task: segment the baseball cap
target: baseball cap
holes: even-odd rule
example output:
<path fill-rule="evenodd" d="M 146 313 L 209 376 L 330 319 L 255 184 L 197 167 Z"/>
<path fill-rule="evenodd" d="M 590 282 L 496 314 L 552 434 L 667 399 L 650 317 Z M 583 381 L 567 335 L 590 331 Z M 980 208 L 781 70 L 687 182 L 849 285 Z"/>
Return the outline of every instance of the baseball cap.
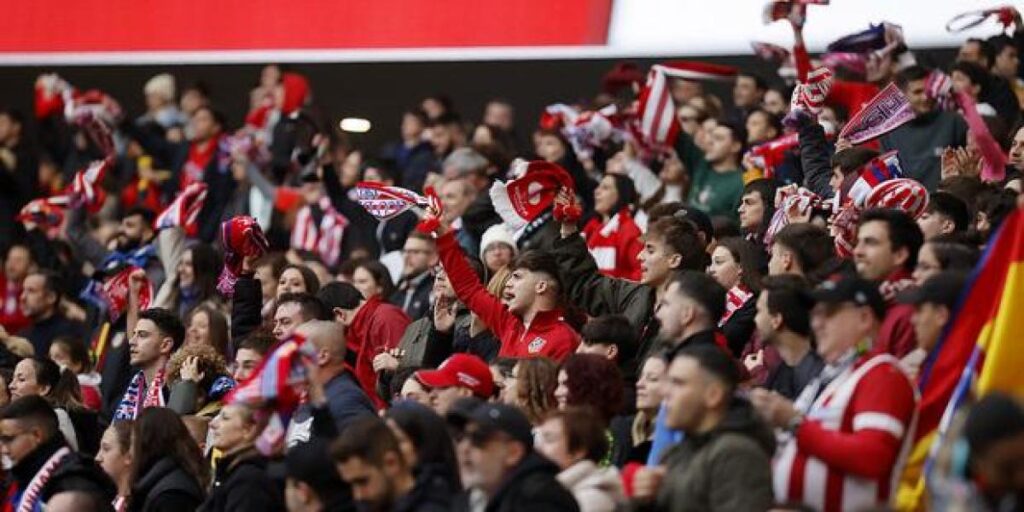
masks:
<path fill-rule="evenodd" d="M 470 413 L 468 419 L 470 424 L 475 424 L 478 428 L 493 431 L 500 431 L 525 444 L 528 448 L 533 446 L 532 426 L 524 413 L 519 409 L 510 405 L 499 403 L 482 403 Z"/>
<path fill-rule="evenodd" d="M 918 305 L 925 303 L 931 303 L 945 306 L 951 310 L 954 308 L 966 284 L 966 275 L 960 272 L 946 271 L 934 275 L 925 280 L 919 287 L 912 288 L 897 296 L 897 301 L 902 303 Z"/>
<path fill-rule="evenodd" d="M 851 303 L 861 306 L 869 306 L 880 320 L 885 316 L 886 305 L 875 283 L 853 275 L 844 275 L 834 279 L 824 281 L 811 292 L 811 297 L 818 303 L 832 304 Z"/>
<path fill-rule="evenodd" d="M 473 355 L 460 353 L 453 355 L 447 359 L 435 370 L 421 370 L 416 372 L 415 377 L 420 383 L 430 388 L 446 388 L 456 386 L 464 387 L 472 391 L 475 396 L 485 399 L 492 397 L 494 388 L 493 377 L 487 363 Z"/>

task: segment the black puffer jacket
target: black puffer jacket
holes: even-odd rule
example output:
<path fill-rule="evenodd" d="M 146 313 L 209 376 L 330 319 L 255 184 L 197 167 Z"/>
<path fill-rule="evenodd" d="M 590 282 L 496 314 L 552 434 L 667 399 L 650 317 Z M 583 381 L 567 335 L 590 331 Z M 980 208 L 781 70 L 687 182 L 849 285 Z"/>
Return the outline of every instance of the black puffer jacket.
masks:
<path fill-rule="evenodd" d="M 268 459 L 252 448 L 243 451 L 224 458 L 219 462 L 210 496 L 200 509 L 205 512 L 215 512 L 232 511 L 245 512 L 276 511 L 284 509 L 283 498 L 277 486 L 267 474 Z"/>
<path fill-rule="evenodd" d="M 512 472 L 488 503 L 485 512 L 516 512 L 520 511 L 539 512 L 572 512 L 579 511 L 579 507 L 572 494 L 555 479 L 560 469 L 542 456 L 531 451 Z"/>

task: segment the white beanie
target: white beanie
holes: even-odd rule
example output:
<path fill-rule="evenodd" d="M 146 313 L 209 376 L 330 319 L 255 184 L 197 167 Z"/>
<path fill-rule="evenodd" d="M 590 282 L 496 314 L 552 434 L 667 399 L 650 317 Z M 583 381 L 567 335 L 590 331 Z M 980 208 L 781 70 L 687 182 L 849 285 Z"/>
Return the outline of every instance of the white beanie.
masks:
<path fill-rule="evenodd" d="M 506 228 L 504 224 L 499 223 L 492 226 L 485 231 L 481 238 L 480 251 L 480 257 L 483 261 L 484 254 L 489 246 L 495 243 L 503 243 L 512 248 L 513 258 L 519 253 L 512 233 Z"/>
<path fill-rule="evenodd" d="M 147 81 L 144 87 L 144 94 L 155 94 L 163 97 L 168 101 L 174 101 L 176 94 L 176 89 L 175 80 L 173 76 L 167 73 L 163 73 L 155 76 Z"/>

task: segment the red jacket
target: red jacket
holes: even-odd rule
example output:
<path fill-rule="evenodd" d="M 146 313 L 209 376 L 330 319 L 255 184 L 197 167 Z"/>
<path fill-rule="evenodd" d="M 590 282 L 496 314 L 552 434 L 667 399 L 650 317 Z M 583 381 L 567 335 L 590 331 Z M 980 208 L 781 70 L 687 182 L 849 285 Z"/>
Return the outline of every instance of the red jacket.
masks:
<path fill-rule="evenodd" d="M 916 347 L 916 337 L 911 318 L 915 309 L 913 305 L 898 303 L 895 298 L 898 293 L 886 291 L 886 286 L 893 290 L 903 289 L 910 281 L 911 277 L 909 272 L 903 269 L 899 269 L 886 278 L 880 287 L 880 291 L 887 301 L 887 309 L 872 349 L 873 354 L 889 353 L 898 358 L 902 358 Z"/>
<path fill-rule="evenodd" d="M 542 356 L 560 361 L 575 351 L 580 341 L 579 335 L 565 322 L 561 309 L 537 313 L 530 325 L 523 324 L 522 319 L 512 313 L 481 284 L 468 264 L 453 232 L 449 232 L 437 239 L 441 260 L 458 298 L 464 304 L 484 322 L 501 342 L 500 357 L 524 358 Z"/>
<path fill-rule="evenodd" d="M 372 366 L 373 358 L 387 350 L 397 347 L 410 321 L 408 317 L 400 308 L 385 302 L 377 295 L 367 300 L 354 318 L 352 323 L 346 330 L 347 353 L 354 355 L 354 363 L 351 355 L 346 357 L 353 374 L 360 385 L 378 409 L 386 407 L 386 402 L 377 395 L 376 389 L 378 377 Z"/>
<path fill-rule="evenodd" d="M 639 281 L 641 272 L 640 264 L 637 257 L 643 246 L 640 240 L 642 233 L 628 211 L 625 209 L 610 218 L 608 222 L 603 223 L 597 218 L 591 219 L 583 229 L 583 233 L 587 242 L 587 246 L 601 273 L 610 277 Z"/>
<path fill-rule="evenodd" d="M 9 334 L 14 334 L 26 327 L 31 323 L 30 319 L 24 315 L 20 305 L 19 299 L 22 287 L 20 283 L 8 282 L 3 274 L 0 274 L 0 324 Z"/>

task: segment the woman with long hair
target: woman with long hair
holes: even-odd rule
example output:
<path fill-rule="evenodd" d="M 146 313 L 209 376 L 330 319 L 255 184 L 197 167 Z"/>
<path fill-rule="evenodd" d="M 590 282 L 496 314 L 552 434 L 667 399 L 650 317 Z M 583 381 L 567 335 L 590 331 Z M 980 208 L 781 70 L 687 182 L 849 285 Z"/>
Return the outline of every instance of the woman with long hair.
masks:
<path fill-rule="evenodd" d="M 621 468 L 628 462 L 646 463 L 654 434 L 654 426 L 660 405 L 665 395 L 663 384 L 666 378 L 667 364 L 662 353 L 655 353 L 643 361 L 636 385 L 635 414 L 630 416 L 619 416 L 614 419 L 610 427 L 614 437 L 616 449 L 612 454 L 612 463 Z"/>
<path fill-rule="evenodd" d="M 445 421 L 430 408 L 415 401 L 404 400 L 395 403 L 385 416 L 386 423 L 399 441 L 403 456 L 414 469 L 418 480 L 440 479 L 449 492 L 453 494 L 460 492 L 462 488 L 461 480 L 459 475 L 454 443 L 448 434 Z"/>
<path fill-rule="evenodd" d="M 178 414 L 168 408 L 150 407 L 142 411 L 136 420 L 132 431 L 131 492 L 129 512 L 164 512 L 196 510 L 203 501 L 209 478 L 209 466 Z"/>
<path fill-rule="evenodd" d="M 226 358 L 230 357 L 233 351 L 230 346 L 228 320 L 222 311 L 218 309 L 202 303 L 189 313 L 186 320 L 186 336 L 185 341 L 186 345 L 196 344 L 212 346 L 217 352 Z"/>
<path fill-rule="evenodd" d="M 94 370 L 86 345 L 83 341 L 61 336 L 53 339 L 49 349 L 49 358 L 62 367 L 71 370 L 77 377 L 81 393 L 83 405 L 90 410 L 99 411 L 102 406 L 102 399 L 99 387 L 101 382 L 101 375 Z"/>
<path fill-rule="evenodd" d="M 286 293 L 303 293 L 316 294 L 321 284 L 315 273 L 304 265 L 288 264 L 283 269 L 278 279 L 278 284 L 276 290 L 276 297 L 279 298 Z"/>
<path fill-rule="evenodd" d="M 513 370 L 514 378 L 514 390 L 512 394 L 515 398 L 515 405 L 521 408 L 533 426 L 539 425 L 551 410 L 555 409 L 557 405 L 554 394 L 557 384 L 558 364 L 551 359 L 539 357 L 520 360 Z"/>
<path fill-rule="evenodd" d="M 358 289 L 366 300 L 374 296 L 379 296 L 386 301 L 390 298 L 394 291 L 395 287 L 388 270 L 383 264 L 376 260 L 364 260 L 357 264 L 353 272 L 353 286 Z"/>
<path fill-rule="evenodd" d="M 582 230 L 588 247 L 601 273 L 613 277 L 635 281 L 639 281 L 641 272 L 640 263 L 637 257 L 643 246 L 640 240 L 642 234 L 633 217 L 633 213 L 637 200 L 637 193 L 632 180 L 627 176 L 615 174 L 606 174 L 601 180 L 594 192 L 594 208 L 599 217 L 592 218 Z"/>
<path fill-rule="evenodd" d="M 223 407 L 210 425 L 213 446 L 224 454 L 217 464 L 210 496 L 201 508 L 205 511 L 232 511 L 243 512 L 276 511 L 283 509 L 283 499 L 267 472 L 268 459 L 255 448 L 254 443 L 266 425 L 265 419 L 258 416 L 256 411 L 244 405 L 234 404 Z"/>
<path fill-rule="evenodd" d="M 96 456 L 95 461 L 117 486 L 117 496 L 112 504 L 115 512 L 126 512 L 131 490 L 130 472 L 132 461 L 131 442 L 134 423 L 131 419 L 112 423 L 103 433 Z"/>
<path fill-rule="evenodd" d="M 178 282 L 175 312 L 183 316 L 188 314 L 196 307 L 203 304 L 218 308 L 224 307 L 216 289 L 218 276 L 222 265 L 222 259 L 212 246 L 204 244 L 196 244 L 185 250 L 176 267 Z"/>
<path fill-rule="evenodd" d="M 754 332 L 757 296 L 760 291 L 760 283 L 764 261 L 763 253 L 749 241 L 734 236 L 720 240 L 711 255 L 711 262 L 706 272 L 727 290 L 726 311 L 718 323 L 734 356 L 738 359 Z"/>
<path fill-rule="evenodd" d="M 53 406 L 58 418 L 60 429 L 70 447 L 91 457 L 95 453 L 99 442 L 100 432 L 97 413 L 88 410 L 83 406 L 77 377 L 68 369 L 63 370 L 52 360 L 38 356 L 20 361 L 16 366 L 9 388 L 11 400 L 34 395 L 43 397 Z"/>

